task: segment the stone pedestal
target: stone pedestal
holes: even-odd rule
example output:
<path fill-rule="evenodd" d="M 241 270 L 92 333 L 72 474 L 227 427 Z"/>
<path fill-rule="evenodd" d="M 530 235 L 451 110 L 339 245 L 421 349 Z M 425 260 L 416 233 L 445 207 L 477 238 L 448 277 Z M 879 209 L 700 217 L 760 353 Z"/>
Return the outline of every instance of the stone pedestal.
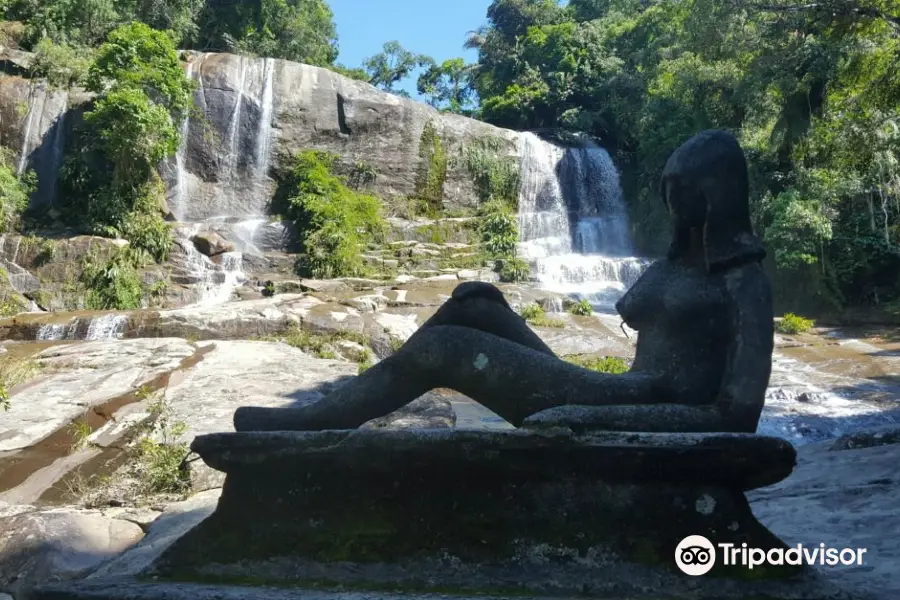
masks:
<path fill-rule="evenodd" d="M 564 431 L 355 430 L 349 431 L 214 434 L 197 438 L 192 447 L 212 467 L 228 473 L 216 513 L 166 551 L 149 573 L 165 579 L 233 583 L 255 582 L 375 590 L 430 591 L 459 594 L 585 594 L 598 597 L 721 598 L 730 589 L 741 598 L 751 584 L 760 593 L 775 585 L 780 598 L 810 597 L 795 583 L 805 577 L 796 567 L 731 567 L 718 564 L 707 577 L 689 577 L 676 570 L 674 548 L 688 535 L 703 535 L 716 544 L 726 542 L 766 549 L 783 547 L 783 543 L 754 519 L 742 491 L 780 481 L 792 471 L 795 453 L 784 440 L 744 435 L 603 434 L 577 435 Z"/>

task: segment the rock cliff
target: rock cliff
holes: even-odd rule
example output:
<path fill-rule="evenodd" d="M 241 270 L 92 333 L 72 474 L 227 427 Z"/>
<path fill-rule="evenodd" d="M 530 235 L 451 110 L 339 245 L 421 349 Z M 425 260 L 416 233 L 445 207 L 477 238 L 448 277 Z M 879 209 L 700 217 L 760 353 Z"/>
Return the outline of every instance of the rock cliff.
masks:
<path fill-rule="evenodd" d="M 472 182 L 463 162 L 455 159 L 467 143 L 488 136 L 504 139 L 510 155 L 516 153 L 519 134 L 455 115 L 441 113 L 428 105 L 382 92 L 363 82 L 351 80 L 329 70 L 282 60 L 251 58 L 227 54 L 183 52 L 186 74 L 196 83 L 194 113 L 180 126 L 186 140 L 177 157 L 160 167 L 169 187 L 169 206 L 177 220 L 194 222 L 219 217 L 256 218 L 264 214 L 275 184 L 271 174 L 279 156 L 305 149 L 325 150 L 340 155 L 340 170 L 349 177 L 362 168 L 369 188 L 387 202 L 417 194 L 417 178 L 424 170 L 436 136 L 442 152 L 448 157 L 442 204 L 448 209 L 472 208 L 477 201 Z M 41 181 L 34 202 L 51 204 L 57 191 L 57 177 L 67 139 L 92 96 L 82 91 L 53 89 L 44 82 L 27 80 L 20 73 L 0 76 L 0 143 L 18 152 L 20 168 L 33 168 Z M 31 58 L 25 53 L 7 50 L 0 57 L 8 72 L 21 72 Z"/>

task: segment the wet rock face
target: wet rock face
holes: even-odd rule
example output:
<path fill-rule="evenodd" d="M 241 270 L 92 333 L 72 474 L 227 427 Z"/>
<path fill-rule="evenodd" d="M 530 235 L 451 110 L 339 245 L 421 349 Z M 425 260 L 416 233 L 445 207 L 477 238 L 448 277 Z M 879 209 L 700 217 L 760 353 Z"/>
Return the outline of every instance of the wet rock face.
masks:
<path fill-rule="evenodd" d="M 281 60 L 247 58 L 230 54 L 187 53 L 186 71 L 198 83 L 194 101 L 203 116 L 189 120 L 181 170 L 174 160 L 163 166 L 163 175 L 171 187 L 167 207 L 179 221 L 198 221 L 225 215 L 248 218 L 264 214 L 277 184 L 272 174 L 276 155 L 307 149 L 325 150 L 340 155 L 339 170 L 352 179 L 363 162 L 377 174 L 364 185 L 386 200 L 415 195 L 417 175 L 424 162 L 420 157 L 421 138 L 427 124 L 431 123 L 447 156 L 458 156 L 467 143 L 488 135 L 506 140 L 509 153 L 515 153 L 518 134 L 459 116 L 443 114 L 424 104 L 394 96 L 324 69 Z M 0 143 L 19 152 L 25 148 L 27 165 L 37 171 L 42 187 L 35 201 L 46 204 L 54 197 L 64 141 L 91 96 L 80 92 L 56 91 L 17 76 L 0 77 Z M 443 203 L 447 209 L 475 207 L 478 199 L 464 161 L 449 161 L 444 184 Z"/>

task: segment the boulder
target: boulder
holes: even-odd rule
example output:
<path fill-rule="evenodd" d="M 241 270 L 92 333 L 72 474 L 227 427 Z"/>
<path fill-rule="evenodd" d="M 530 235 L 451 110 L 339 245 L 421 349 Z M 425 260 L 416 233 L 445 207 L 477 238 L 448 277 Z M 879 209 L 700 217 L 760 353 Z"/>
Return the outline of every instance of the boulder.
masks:
<path fill-rule="evenodd" d="M 0 519 L 0 589 L 17 594 L 22 588 L 40 583 L 46 583 L 83 577 L 140 541 L 144 534 L 138 525 L 126 521 L 108 518 L 95 511 L 52 510 L 31 512 Z"/>
<path fill-rule="evenodd" d="M 212 231 L 208 231 L 194 235 L 190 238 L 193 243 L 199 252 L 207 256 L 211 257 L 228 252 L 234 251 L 234 245 L 223 238 L 218 234 Z"/>

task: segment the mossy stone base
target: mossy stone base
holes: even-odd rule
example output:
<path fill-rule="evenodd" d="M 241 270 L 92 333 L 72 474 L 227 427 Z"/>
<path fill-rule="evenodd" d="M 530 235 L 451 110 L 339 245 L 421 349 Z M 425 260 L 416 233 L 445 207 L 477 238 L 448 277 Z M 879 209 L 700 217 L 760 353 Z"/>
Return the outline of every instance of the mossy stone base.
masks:
<path fill-rule="evenodd" d="M 715 543 L 728 542 L 766 549 L 784 547 L 782 542 L 755 520 L 739 487 L 714 481 L 678 483 L 677 473 L 639 474 L 628 481 L 628 446 L 568 435 L 519 432 L 352 432 L 249 434 L 216 434 L 194 445 L 211 465 L 228 470 L 217 512 L 166 551 L 149 573 L 171 580 L 244 583 L 249 580 L 307 587 L 337 585 L 354 589 L 424 591 L 465 594 L 573 594 L 599 597 L 720 598 L 722 586 L 758 586 L 803 592 L 796 582 L 806 576 L 794 567 L 748 569 L 718 565 L 706 578 L 689 578 L 675 569 L 674 548 L 687 535 L 704 535 Z M 626 471 L 612 481 L 588 475 L 593 468 L 584 462 L 602 459 L 603 450 Z M 689 439 L 682 436 L 671 454 L 690 460 Z M 654 445 L 641 435 L 630 451 L 643 454 Z M 826 597 L 784 594 L 774 598 Z M 407 453 L 417 439 L 421 453 Z M 278 439 L 285 443 L 279 452 L 272 444 Z M 458 460 L 439 460 L 440 452 Z"/>

